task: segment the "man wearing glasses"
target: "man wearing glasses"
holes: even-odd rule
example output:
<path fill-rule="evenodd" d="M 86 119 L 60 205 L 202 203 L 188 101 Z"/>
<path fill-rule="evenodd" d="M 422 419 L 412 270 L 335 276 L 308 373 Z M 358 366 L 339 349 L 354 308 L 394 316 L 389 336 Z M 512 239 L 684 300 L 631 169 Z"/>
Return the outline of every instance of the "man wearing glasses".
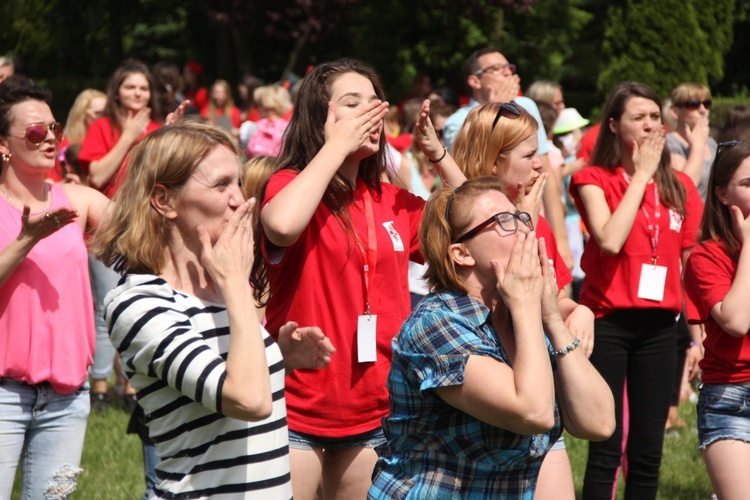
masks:
<path fill-rule="evenodd" d="M 443 143 L 451 152 L 453 142 L 471 109 L 487 102 L 509 102 L 513 100 L 531 114 L 538 123 L 538 154 L 546 171 L 551 172 L 547 156 L 550 147 L 537 105 L 532 99 L 518 95 L 520 87 L 520 79 L 516 72 L 516 66 L 510 63 L 497 48 L 483 48 L 472 53 L 465 62 L 464 71 L 467 86 L 472 97 L 468 105 L 461 108 L 448 118 L 443 129 Z M 567 233 L 564 226 L 564 214 L 562 205 L 559 201 L 561 197 L 561 184 L 553 181 L 558 177 L 550 176 L 545 187 L 544 198 L 545 216 L 552 228 L 558 245 L 558 250 L 569 268 L 572 268 L 573 261 L 567 238 Z"/>
<path fill-rule="evenodd" d="M 469 56 L 465 63 L 464 70 L 467 85 L 471 95 L 471 100 L 468 105 L 460 109 L 450 116 L 446 122 L 443 133 L 445 146 L 451 151 L 453 141 L 471 109 L 487 102 L 507 102 L 514 100 L 534 117 L 539 125 L 539 153 L 540 157 L 547 154 L 549 148 L 547 142 L 546 132 L 543 127 L 537 106 L 531 99 L 518 96 L 520 85 L 520 79 L 516 72 L 516 66 L 508 62 L 504 55 L 494 48 L 484 48 L 476 51 Z"/>

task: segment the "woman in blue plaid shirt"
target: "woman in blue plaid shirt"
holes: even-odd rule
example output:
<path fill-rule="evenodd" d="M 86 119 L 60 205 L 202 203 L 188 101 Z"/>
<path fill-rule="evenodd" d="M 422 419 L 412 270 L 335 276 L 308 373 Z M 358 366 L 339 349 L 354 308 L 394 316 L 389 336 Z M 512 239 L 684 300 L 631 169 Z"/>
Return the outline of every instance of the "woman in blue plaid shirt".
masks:
<path fill-rule="evenodd" d="M 393 362 L 388 381 L 391 414 L 383 422 L 387 443 L 377 449 L 379 454 L 369 498 L 532 498 L 543 457 L 565 427 L 574 436 L 588 440 L 606 440 L 615 429 L 614 404 L 611 391 L 578 347 L 579 341 L 564 324 L 557 306 L 557 288 L 549 268 L 544 242 L 537 240 L 529 213 L 518 212 L 502 192 L 502 184 L 495 178 L 471 179 L 455 190 L 446 189 L 434 195 L 425 208 L 419 235 L 422 252 L 430 267 L 425 277 L 433 291 L 414 310 L 393 342 Z"/>

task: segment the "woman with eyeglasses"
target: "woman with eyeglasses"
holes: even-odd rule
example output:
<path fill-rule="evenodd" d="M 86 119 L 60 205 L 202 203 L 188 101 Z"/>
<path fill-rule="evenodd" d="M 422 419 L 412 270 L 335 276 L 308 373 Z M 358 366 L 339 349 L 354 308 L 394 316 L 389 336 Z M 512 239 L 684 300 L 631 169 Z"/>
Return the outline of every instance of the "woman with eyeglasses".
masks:
<path fill-rule="evenodd" d="M 383 420 L 387 442 L 377 449 L 379 456 L 368 498 L 533 498 L 538 474 L 544 457 L 564 427 L 575 436 L 594 440 L 607 438 L 614 429 L 614 405 L 610 391 L 579 347 L 581 341 L 566 327 L 558 309 L 557 288 L 543 239 L 537 240 L 531 215 L 519 211 L 503 193 L 503 182 L 493 177 L 470 179 L 456 189 L 443 189 L 432 196 L 425 207 L 418 239 L 428 267 L 426 277 L 432 291 L 412 312 L 393 342 L 393 361 L 388 381 L 391 413 Z"/>
<path fill-rule="evenodd" d="M 709 136 L 709 117 L 712 101 L 710 90 L 704 85 L 697 83 L 682 83 L 673 90 L 670 97 L 672 103 L 671 112 L 677 123 L 676 130 L 667 134 L 666 139 L 667 146 L 671 154 L 671 164 L 673 169 L 683 172 L 688 175 L 697 187 L 702 199 L 706 200 L 709 173 L 716 151 L 717 145 L 715 140 Z"/>
<path fill-rule="evenodd" d="M 51 92 L 26 80 L 9 80 L 0 86 L 0 241 L 0 437 L 0 498 L 10 498 L 17 468 L 20 463 L 21 498 L 44 498 L 53 492 L 71 492 L 75 487 L 89 411 L 88 371 L 94 352 L 95 336 L 87 253 L 83 235 L 98 225 L 109 201 L 101 193 L 81 185 L 47 183 L 44 177 L 54 166 L 63 130 L 50 111 Z"/>
<path fill-rule="evenodd" d="M 750 245 L 744 245 L 750 238 L 750 141 L 731 141 L 718 144 L 718 151 L 709 179 L 709 189 L 702 223 L 700 242 L 690 254 L 684 272 L 687 314 L 689 322 L 705 325 L 706 335 L 704 342 L 705 356 L 700 363 L 702 371 L 702 384 L 698 401 L 698 431 L 699 443 L 714 491 L 719 499 L 744 499 L 750 489 L 750 477 L 745 473 L 750 467 L 750 339 L 750 310 L 747 306 L 747 298 L 750 293 Z"/>
<path fill-rule="evenodd" d="M 454 143 L 452 156 L 448 153 L 443 161 L 445 165 L 456 163 L 469 179 L 492 175 L 501 181 L 505 195 L 514 202 L 518 209 L 531 214 L 537 233 L 543 238 L 559 291 L 558 298 L 560 310 L 566 324 L 580 340 L 582 351 L 588 356 L 593 348 L 594 328 L 594 316 L 588 308 L 575 303 L 569 296 L 569 291 L 565 288 L 573 281 L 566 265 L 558 253 L 555 238 L 547 221 L 539 215 L 546 175 L 541 172 L 542 165 L 537 154 L 538 143 L 537 122 L 529 113 L 514 102 L 504 103 L 490 102 L 474 108 L 469 114 Z M 545 461 L 540 474 L 537 493 L 537 498 L 573 498 L 575 494 L 572 473 L 563 438 L 553 446 Z M 425 134 L 417 135 L 420 146 L 433 155 L 435 149 L 440 147 L 432 136 L 428 123 Z"/>
<path fill-rule="evenodd" d="M 623 454 L 623 421 L 629 421 L 626 444 L 627 470 L 625 497 L 644 499 L 656 497 L 664 434 L 676 366 L 676 318 L 682 310 L 681 264 L 695 241 L 704 206 L 690 177 L 671 168 L 669 153 L 665 146 L 660 99 L 652 89 L 641 83 L 625 81 L 614 90 L 605 104 L 601 130 L 588 166 L 572 176 L 570 192 L 591 235 L 584 250 L 581 265 L 586 275 L 579 301 L 594 310 L 596 341 L 591 360 L 610 386 L 616 402 L 617 429 L 608 441 L 590 444 L 583 493 L 584 498 L 610 498 Z M 628 415 L 623 417 L 624 388 L 627 387 Z"/>

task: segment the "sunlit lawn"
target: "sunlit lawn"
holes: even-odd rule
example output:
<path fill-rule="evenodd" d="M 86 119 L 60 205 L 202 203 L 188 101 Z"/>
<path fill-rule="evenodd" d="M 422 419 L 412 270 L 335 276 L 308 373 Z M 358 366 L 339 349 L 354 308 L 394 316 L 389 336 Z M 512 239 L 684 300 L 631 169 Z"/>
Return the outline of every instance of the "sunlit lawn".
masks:
<path fill-rule="evenodd" d="M 110 408 L 103 414 L 92 413 L 90 417 L 82 461 L 84 471 L 79 479 L 78 489 L 72 498 L 98 500 L 135 500 L 141 498 L 144 488 L 140 442 L 136 435 L 125 435 L 129 415 L 118 408 Z M 680 407 L 681 416 L 688 422 L 687 427 L 678 431 L 669 431 L 666 436 L 664 456 L 660 476 L 659 499 L 697 499 L 708 500 L 712 492 L 704 464 L 697 448 L 695 405 L 687 403 Z M 573 467 L 577 495 L 580 499 L 588 443 L 566 436 L 566 442 Z M 622 481 L 620 481 L 617 498 L 622 498 Z"/>

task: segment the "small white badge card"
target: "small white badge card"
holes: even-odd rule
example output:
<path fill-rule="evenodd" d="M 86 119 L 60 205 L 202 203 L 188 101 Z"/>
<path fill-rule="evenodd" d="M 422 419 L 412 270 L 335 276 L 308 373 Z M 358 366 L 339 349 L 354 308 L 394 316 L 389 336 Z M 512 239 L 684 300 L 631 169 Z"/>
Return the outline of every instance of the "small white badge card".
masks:
<path fill-rule="evenodd" d="M 657 301 L 662 301 L 664 297 L 665 286 L 666 282 L 667 267 L 653 264 L 642 264 L 641 272 L 638 291 L 638 298 Z"/>
<path fill-rule="evenodd" d="M 370 315 L 367 314 L 358 316 L 357 342 L 358 352 L 358 361 L 361 363 L 372 362 L 376 362 L 376 331 L 377 315 Z"/>

